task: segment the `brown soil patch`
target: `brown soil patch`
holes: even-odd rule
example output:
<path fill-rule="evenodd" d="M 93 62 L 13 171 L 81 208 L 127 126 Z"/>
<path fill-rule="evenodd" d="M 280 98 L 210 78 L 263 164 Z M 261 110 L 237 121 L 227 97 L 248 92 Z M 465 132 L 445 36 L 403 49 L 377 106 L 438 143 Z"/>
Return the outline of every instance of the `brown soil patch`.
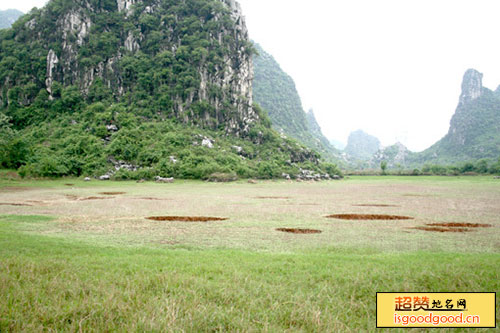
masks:
<path fill-rule="evenodd" d="M 187 222 L 200 222 L 219 221 L 223 221 L 228 220 L 228 218 L 210 217 L 205 217 L 201 216 L 197 217 L 191 216 L 155 216 L 151 217 L 147 217 L 146 219 L 156 221 L 166 221 Z"/>
<path fill-rule="evenodd" d="M 105 195 L 119 195 L 126 194 L 126 192 L 101 192 L 98 194 Z"/>
<path fill-rule="evenodd" d="M 336 214 L 332 215 L 326 216 L 327 218 L 331 218 L 347 220 L 406 220 L 413 219 L 412 217 L 402 216 L 390 215 L 368 214 Z"/>
<path fill-rule="evenodd" d="M 318 234 L 323 232 L 320 230 L 311 229 L 293 228 L 278 228 L 277 231 L 289 233 L 298 234 Z"/>
<path fill-rule="evenodd" d="M 73 186 L 76 184 L 71 184 L 67 183 L 69 184 L 63 184 L 66 186 Z"/>
<path fill-rule="evenodd" d="M 81 201 L 100 200 L 105 200 L 112 199 L 115 197 L 101 197 L 95 196 L 83 197 L 79 197 L 75 195 L 72 195 L 68 194 L 64 196 L 69 200 L 76 201 Z"/>
<path fill-rule="evenodd" d="M 410 229 L 413 229 L 425 231 L 437 232 L 446 233 L 444 232 L 460 233 L 469 232 L 473 230 L 466 228 L 447 227 L 427 226 L 421 226 L 412 228 Z"/>
<path fill-rule="evenodd" d="M 113 199 L 113 197 L 105 197 L 89 196 L 91 197 L 86 197 L 78 199 L 79 201 L 83 201 L 98 200 L 102 200 Z"/>
<path fill-rule="evenodd" d="M 173 199 L 158 198 L 150 197 L 140 197 L 136 199 L 142 200 L 157 201 L 168 201 Z"/>
<path fill-rule="evenodd" d="M 291 197 L 287 197 L 271 196 L 260 196 L 255 198 L 260 199 L 291 199 Z"/>
<path fill-rule="evenodd" d="M 459 223 L 453 222 L 451 223 L 439 223 L 425 224 L 428 226 L 435 227 L 439 227 L 458 228 L 485 228 L 492 227 L 492 225 L 490 224 L 467 223 Z"/>
<path fill-rule="evenodd" d="M 22 187 L 8 186 L 6 187 L 0 187 L 0 191 L 3 192 L 18 192 L 35 190 L 38 188 L 30 187 Z"/>
<path fill-rule="evenodd" d="M 414 194 L 408 193 L 410 194 L 403 194 L 403 196 L 408 197 L 429 197 L 432 195 L 424 194 Z"/>
<path fill-rule="evenodd" d="M 352 206 L 359 207 L 399 207 L 401 206 L 386 204 L 357 204 Z"/>
<path fill-rule="evenodd" d="M 19 203 L 0 203 L 0 206 L 33 206 L 29 204 Z"/>

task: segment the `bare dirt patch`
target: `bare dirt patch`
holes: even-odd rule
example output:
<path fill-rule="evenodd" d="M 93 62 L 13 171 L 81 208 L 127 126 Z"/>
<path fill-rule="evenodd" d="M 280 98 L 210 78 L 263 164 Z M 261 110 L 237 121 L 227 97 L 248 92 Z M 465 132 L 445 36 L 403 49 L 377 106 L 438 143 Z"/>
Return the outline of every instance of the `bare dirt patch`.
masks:
<path fill-rule="evenodd" d="M 485 228 L 492 227 L 492 225 L 490 224 L 469 223 L 460 223 L 452 222 L 450 223 L 439 223 L 425 224 L 428 226 L 435 227 L 439 227 L 458 228 Z"/>
<path fill-rule="evenodd" d="M 69 200 L 74 201 L 82 201 L 101 200 L 107 200 L 115 198 L 113 197 L 103 197 L 95 196 L 83 197 L 79 197 L 75 195 L 68 195 L 70 194 L 64 196 Z"/>
<path fill-rule="evenodd" d="M 352 206 L 359 207 L 401 207 L 397 205 L 387 204 L 357 204 Z"/>
<path fill-rule="evenodd" d="M 403 194 L 403 196 L 408 197 L 431 197 L 431 195 L 427 194 L 420 194 L 406 193 L 408 194 Z"/>
<path fill-rule="evenodd" d="M 75 184 L 71 184 L 70 183 L 66 184 L 63 185 L 67 186 L 75 186 Z"/>
<path fill-rule="evenodd" d="M 186 222 L 201 222 L 220 221 L 224 221 L 229 219 L 227 218 L 211 217 L 197 216 L 199 217 L 191 216 L 154 216 L 152 217 L 148 217 L 145 219 L 156 221 L 165 221 Z"/>
<path fill-rule="evenodd" d="M 126 194 L 126 192 L 101 192 L 97 194 L 106 195 L 111 195 L 109 196 L 115 195 L 119 195 Z"/>
<path fill-rule="evenodd" d="M 0 187 L 0 192 L 20 192 L 37 190 L 39 188 L 30 187 L 12 186 L 9 186 L 5 187 Z"/>
<path fill-rule="evenodd" d="M 277 231 L 289 233 L 298 234 L 318 234 L 323 232 L 320 230 L 311 229 L 295 228 L 278 228 Z"/>
<path fill-rule="evenodd" d="M 407 220 L 414 219 L 414 218 L 406 216 L 389 215 L 373 214 L 336 214 L 332 215 L 329 215 L 325 217 L 330 218 L 348 220 Z"/>
<path fill-rule="evenodd" d="M 410 228 L 413 229 L 425 231 L 446 233 L 445 232 L 459 233 L 463 233 L 472 231 L 471 229 L 465 228 L 446 227 L 428 226 L 420 226 L 416 227 Z"/>
<path fill-rule="evenodd" d="M 103 197 L 92 196 L 88 197 L 80 198 L 77 200 L 82 201 L 100 200 L 106 200 L 115 198 L 113 197 Z"/>
<path fill-rule="evenodd" d="M 160 198 L 148 197 L 140 197 L 136 199 L 142 200 L 155 201 L 168 201 L 173 199 Z"/>
<path fill-rule="evenodd" d="M 0 206 L 31 206 L 33 205 L 22 203 L 0 203 Z"/>
<path fill-rule="evenodd" d="M 287 199 L 291 199 L 291 197 L 287 197 L 271 196 L 258 196 L 260 197 L 256 197 L 256 199 L 278 199 L 278 200 L 282 199 L 286 200 Z"/>

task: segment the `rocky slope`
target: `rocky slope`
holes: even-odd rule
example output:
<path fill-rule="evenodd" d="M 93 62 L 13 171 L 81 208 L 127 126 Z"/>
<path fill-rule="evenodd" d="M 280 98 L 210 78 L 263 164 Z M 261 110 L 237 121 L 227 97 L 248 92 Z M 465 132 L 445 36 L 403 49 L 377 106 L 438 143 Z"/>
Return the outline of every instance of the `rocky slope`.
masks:
<path fill-rule="evenodd" d="M 379 149 L 372 157 L 369 162 L 370 168 L 378 168 L 383 160 L 387 163 L 388 168 L 408 168 L 415 153 L 411 152 L 408 148 L 399 142 L 391 146 Z"/>
<path fill-rule="evenodd" d="M 452 163 L 485 158 L 491 158 L 496 160 L 500 154 L 500 90 L 492 91 L 482 86 L 483 74 L 473 69 L 469 69 L 464 76 L 462 86 L 462 91 L 456 111 L 451 120 L 449 131 L 446 136 L 431 147 L 418 155 L 414 159 L 416 163 Z"/>
<path fill-rule="evenodd" d="M 146 174 L 158 173 L 188 178 L 201 178 L 212 172 L 233 172 L 243 176 L 278 177 L 283 172 L 293 175 L 306 168 L 320 170 L 317 154 L 271 130 L 267 115 L 253 101 L 253 49 L 239 4 L 233 0 L 108 0 L 104 1 L 82 0 L 51 0 L 45 7 L 22 17 L 12 28 L 0 31 L 0 112 L 9 119 L 7 127 L 19 132 L 15 135 L 27 149 L 23 158 L 0 161 L 3 166 L 15 167 L 24 166 L 27 173 L 45 169 L 47 175 L 98 173 L 112 166 L 117 169 L 126 164 L 128 171 L 149 170 Z M 14 150 L 14 142 L 5 145 Z"/>
<path fill-rule="evenodd" d="M 13 9 L 8 9 L 10 10 L 6 10 L 0 11 L 0 29 L 9 28 L 19 17 L 23 15 L 21 11 Z"/>
<path fill-rule="evenodd" d="M 217 129 L 222 123 L 228 132 L 239 134 L 248 132 L 250 125 L 259 119 L 252 107 L 252 50 L 244 20 L 239 5 L 233 0 L 215 1 L 189 1 L 179 5 L 177 1 L 146 1 L 124 0 L 101 2 L 82 0 L 75 1 L 53 0 L 44 8 L 25 17 L 24 24 L 15 31 L 15 40 L 28 44 L 30 53 L 35 53 L 36 59 L 31 58 L 31 67 L 45 67 L 46 71 L 32 71 L 26 75 L 11 70 L 2 85 L 3 97 L 11 87 L 24 87 L 35 81 L 34 94 L 25 90 L 21 92 L 22 104 L 32 104 L 39 89 L 45 88 L 51 100 L 55 97 L 55 82 L 67 86 L 74 85 L 87 97 L 94 86 L 100 84 L 111 89 L 114 99 L 119 100 L 129 94 L 133 95 L 140 91 L 162 101 L 162 105 L 155 105 L 159 112 L 172 111 L 176 117 L 187 123 L 195 123 Z M 5 105 L 14 102 L 5 99 L 0 101 Z M 144 54 L 150 63 L 143 61 Z M 4 58 L 16 54 L 4 54 Z"/>
<path fill-rule="evenodd" d="M 255 101 L 261 105 L 269 114 L 273 127 L 286 135 L 296 139 L 310 148 L 320 152 L 323 158 L 333 161 L 338 160 L 339 156 L 339 152 L 332 146 L 322 133 L 312 111 L 306 114 L 303 109 L 301 100 L 292 78 L 282 70 L 280 66 L 274 58 L 266 52 L 257 43 L 256 47 L 259 54 L 254 56 L 255 69 L 254 88 L 254 95 Z"/>

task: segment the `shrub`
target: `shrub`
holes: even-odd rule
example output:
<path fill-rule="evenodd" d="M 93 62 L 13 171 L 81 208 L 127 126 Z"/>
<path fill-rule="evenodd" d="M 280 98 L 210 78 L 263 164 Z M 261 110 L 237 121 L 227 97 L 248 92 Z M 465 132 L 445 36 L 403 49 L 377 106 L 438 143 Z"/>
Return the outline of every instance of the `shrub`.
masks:
<path fill-rule="evenodd" d="M 221 173 L 217 172 L 219 173 L 212 173 L 212 174 L 208 176 L 207 180 L 210 182 L 232 182 L 238 180 L 236 173 Z"/>

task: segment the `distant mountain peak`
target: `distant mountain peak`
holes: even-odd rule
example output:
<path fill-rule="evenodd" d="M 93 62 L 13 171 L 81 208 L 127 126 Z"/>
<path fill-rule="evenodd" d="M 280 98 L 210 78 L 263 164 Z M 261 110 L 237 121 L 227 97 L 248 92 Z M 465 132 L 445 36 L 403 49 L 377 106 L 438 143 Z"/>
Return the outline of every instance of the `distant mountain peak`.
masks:
<path fill-rule="evenodd" d="M 500 101 L 499 90 L 493 92 L 482 85 L 483 74 L 473 69 L 468 69 L 464 75 L 462 85 L 462 91 L 458 107 L 450 122 L 449 130 L 447 135 L 420 155 L 419 160 L 427 162 L 452 163 L 483 158 L 490 158 L 497 159 L 500 153 Z"/>
<path fill-rule="evenodd" d="M 11 26 L 19 17 L 23 15 L 23 12 L 20 11 L 15 9 L 8 9 L 6 10 L 0 10 L 0 29 L 7 28 L 11 27 Z"/>
<path fill-rule="evenodd" d="M 345 152 L 352 157 L 359 160 L 368 160 L 381 148 L 381 144 L 378 138 L 368 134 L 360 129 L 351 133 L 349 136 L 347 145 L 345 149 Z"/>
<path fill-rule="evenodd" d="M 459 105 L 464 105 L 472 101 L 477 99 L 482 96 L 483 92 L 483 86 L 482 84 L 483 74 L 478 71 L 474 69 L 468 69 L 464 75 L 462 83 L 462 92 L 460 97 L 460 101 Z"/>

